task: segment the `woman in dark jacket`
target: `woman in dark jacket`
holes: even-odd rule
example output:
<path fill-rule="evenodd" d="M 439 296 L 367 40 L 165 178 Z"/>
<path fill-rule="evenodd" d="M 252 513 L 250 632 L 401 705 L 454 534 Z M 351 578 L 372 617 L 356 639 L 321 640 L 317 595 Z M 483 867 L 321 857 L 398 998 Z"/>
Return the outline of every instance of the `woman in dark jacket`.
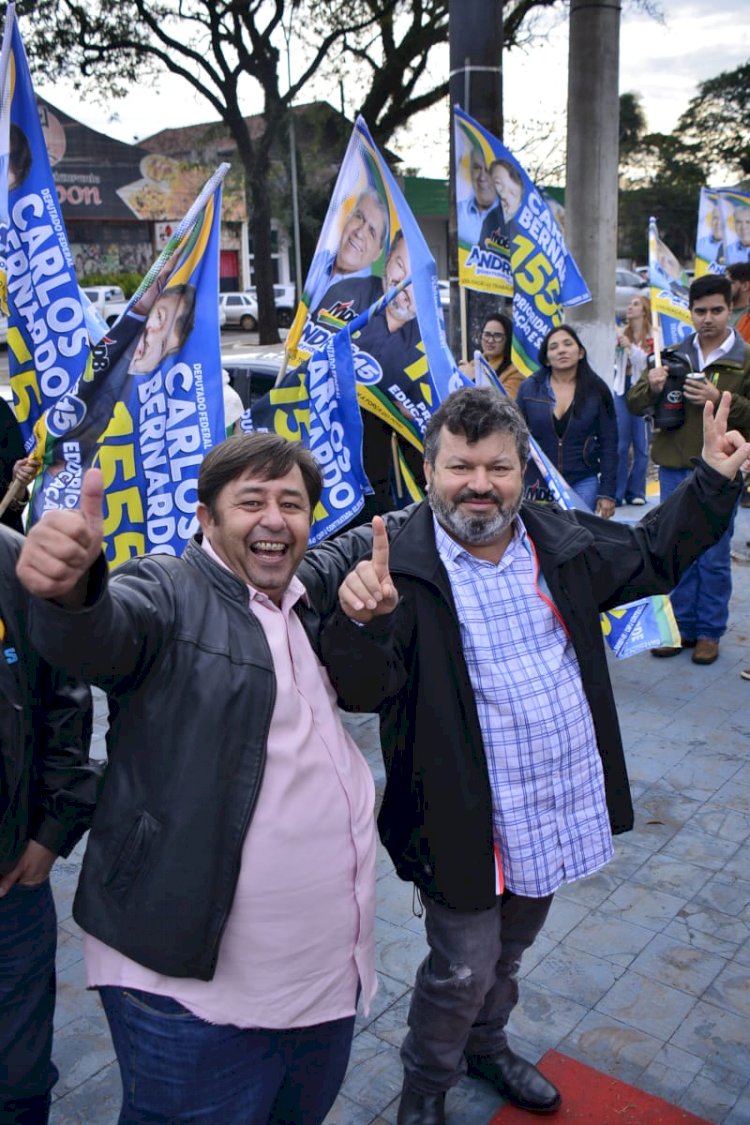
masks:
<path fill-rule="evenodd" d="M 611 392 L 603 380 L 594 373 L 587 360 L 585 350 L 576 332 L 569 326 L 563 325 L 549 331 L 538 353 L 542 367 L 522 383 L 516 400 L 534 438 L 547 456 L 585 503 L 600 516 L 610 519 L 615 509 L 618 437 L 614 404 Z"/>

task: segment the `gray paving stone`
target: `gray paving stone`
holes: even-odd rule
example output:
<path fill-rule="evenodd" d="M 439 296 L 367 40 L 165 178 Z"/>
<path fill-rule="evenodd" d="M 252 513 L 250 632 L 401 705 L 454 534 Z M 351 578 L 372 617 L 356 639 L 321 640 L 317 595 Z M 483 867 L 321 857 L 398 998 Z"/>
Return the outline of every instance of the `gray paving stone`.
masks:
<path fill-rule="evenodd" d="M 602 904 L 601 909 L 603 913 L 613 913 L 624 920 L 658 932 L 685 906 L 685 899 L 637 884 L 623 884 L 614 890 L 610 897 Z"/>
<path fill-rule="evenodd" d="M 640 975 L 681 990 L 695 997 L 700 997 L 726 966 L 726 959 L 677 940 L 663 933 L 655 936 L 632 963 L 632 969 Z"/>
<path fill-rule="evenodd" d="M 695 827 L 691 823 L 671 837 L 665 844 L 663 849 L 664 853 L 708 869 L 717 871 L 730 869 L 732 860 L 738 849 L 736 842 L 718 837 L 709 832 L 703 831 Z M 750 858 L 750 848 L 748 848 L 748 858 Z"/>
<path fill-rule="evenodd" d="M 99 1018 L 78 1018 L 67 1023 L 54 1034 L 54 1060 L 60 1072 L 60 1079 L 54 1091 L 60 1097 L 80 1086 L 88 1080 L 98 1074 L 115 1061 L 115 1054 L 109 1035 L 103 1027 L 104 1018 L 102 1014 Z"/>
<path fill-rule="evenodd" d="M 750 1122 L 750 1083 L 738 1098 L 735 1104 L 724 1119 L 722 1125 L 748 1125 Z"/>
<path fill-rule="evenodd" d="M 369 1110 L 373 1117 L 385 1110 L 400 1092 L 402 1083 L 402 1072 L 397 1049 L 367 1030 L 359 1034 L 354 1041 L 349 1067 L 341 1092 L 346 1098 L 362 1108 Z"/>
<path fill-rule="evenodd" d="M 714 1075 L 709 1072 L 703 1071 L 695 1078 L 677 1103 L 696 1115 L 704 1117 L 711 1122 L 724 1123 L 728 1115 L 736 1104 L 738 1093 L 727 1081 L 727 1073 Z"/>
<path fill-rule="evenodd" d="M 686 862 L 681 858 L 668 854 L 668 845 L 665 845 L 664 850 L 653 856 L 640 868 L 633 878 L 635 884 L 683 897 L 689 899 L 711 879 L 711 872 L 704 867 Z"/>
<path fill-rule="evenodd" d="M 627 967 L 644 947 L 653 937 L 653 931 L 641 926 L 624 921 L 613 915 L 596 911 L 591 913 L 566 936 L 565 945 L 575 949 L 592 953 L 623 968 Z"/>
<path fill-rule="evenodd" d="M 548 915 L 544 925 L 544 935 L 553 942 L 562 941 L 570 931 L 589 915 L 589 908 L 564 897 L 556 895 L 553 901 Z"/>
<path fill-rule="evenodd" d="M 360 1003 L 355 1024 L 355 1033 L 368 1027 L 402 997 L 410 993 L 410 987 L 403 982 L 395 980 L 381 971 L 378 975 L 378 988 L 371 1004 L 369 1014 L 365 1016 Z"/>
<path fill-rule="evenodd" d="M 94 1021 L 103 1019 L 101 1006 L 96 992 L 87 990 L 84 963 L 82 959 L 71 963 L 57 975 L 57 994 L 54 1023 L 55 1030 L 59 1030 L 80 1017 L 85 1017 Z"/>
<path fill-rule="evenodd" d="M 115 1125 L 118 1119 L 122 1098 L 122 1090 L 119 1069 L 115 1063 L 111 1063 L 88 1080 L 52 1103 L 50 1115 L 50 1125 Z"/>
<path fill-rule="evenodd" d="M 705 1000 L 713 1004 L 717 1004 L 729 1011 L 745 1017 L 748 1021 L 748 1028 L 750 1028 L 750 967 L 731 963 L 725 966 L 706 991 Z M 750 1076 L 750 1033 L 748 1039 L 748 1073 Z"/>
<path fill-rule="evenodd" d="M 376 964 L 379 971 L 409 986 L 413 984 L 417 968 L 426 955 L 426 948 L 424 935 L 376 918 Z"/>
<path fill-rule="evenodd" d="M 622 972 L 622 968 L 591 954 L 560 945 L 545 957 L 526 978 L 532 984 L 592 1008 L 609 990 Z"/>
<path fill-rule="evenodd" d="M 688 1015 L 695 1003 L 695 997 L 677 988 L 671 987 L 631 971 L 625 980 L 619 980 L 597 1004 L 597 1010 L 621 1022 L 666 1042 Z"/>
<path fill-rule="evenodd" d="M 559 1047 L 560 1051 L 622 1081 L 638 1085 L 640 1076 L 664 1045 L 660 1039 L 618 1021 L 601 1012 L 593 1011 L 588 1013 L 572 1032 L 562 1042 Z"/>
<path fill-rule="evenodd" d="M 407 1019 L 411 998 L 411 989 L 386 1009 L 369 1026 L 370 1032 L 399 1049 L 408 1030 Z"/>
<path fill-rule="evenodd" d="M 638 1079 L 638 1086 L 675 1105 L 685 1094 L 693 1080 L 703 1067 L 703 1060 L 667 1043 L 658 1053 Z"/>
<path fill-rule="evenodd" d="M 520 1046 L 515 1048 L 515 1038 L 521 1038 L 536 1049 L 523 1057 L 539 1058 L 547 1050 L 553 1048 L 578 1025 L 587 1013 L 588 1008 L 583 1004 L 526 980 L 521 984 L 519 1003 L 511 1016 L 509 1031 L 514 1040 L 514 1048 L 522 1052 Z"/>
<path fill-rule="evenodd" d="M 636 815 L 639 831 L 651 837 L 657 837 L 663 844 L 670 839 L 684 826 L 701 806 L 702 802 L 694 800 L 676 792 L 670 787 L 659 781 L 639 799 L 636 808 Z"/>
<path fill-rule="evenodd" d="M 748 1073 L 748 1023 L 746 1018 L 700 999 L 696 1004 L 683 1023 L 672 1036 L 672 1043 L 690 1053 L 697 1054 L 714 1064 L 721 1065 L 736 1073 Z"/>

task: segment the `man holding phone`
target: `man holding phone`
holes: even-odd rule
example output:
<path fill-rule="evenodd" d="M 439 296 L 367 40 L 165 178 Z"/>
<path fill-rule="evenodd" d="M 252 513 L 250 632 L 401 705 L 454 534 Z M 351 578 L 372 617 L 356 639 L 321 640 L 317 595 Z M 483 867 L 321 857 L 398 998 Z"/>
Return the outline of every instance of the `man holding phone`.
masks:
<path fill-rule="evenodd" d="M 730 326 L 731 284 L 726 277 L 705 275 L 690 284 L 689 305 L 695 333 L 663 353 L 665 363 L 674 358 L 686 365 L 688 373 L 683 388 L 685 413 L 683 425 L 669 430 L 656 430 L 651 451 L 652 458 L 659 467 L 660 496 L 663 502 L 693 470 L 693 459 L 700 455 L 702 436 L 702 412 L 706 400 L 717 405 L 724 390 L 732 394 L 728 426 L 750 436 L 750 348 Z M 684 575 L 670 597 L 683 644 L 651 649 L 653 657 L 674 657 L 685 648 L 693 649 L 692 661 L 696 664 L 711 664 L 718 658 L 720 637 L 726 632 L 731 587 L 731 564 L 730 549 L 733 526 L 729 527 L 718 543 L 703 554 Z M 652 413 L 666 382 L 668 369 L 664 365 L 645 370 L 627 395 L 627 406 L 634 415 Z"/>

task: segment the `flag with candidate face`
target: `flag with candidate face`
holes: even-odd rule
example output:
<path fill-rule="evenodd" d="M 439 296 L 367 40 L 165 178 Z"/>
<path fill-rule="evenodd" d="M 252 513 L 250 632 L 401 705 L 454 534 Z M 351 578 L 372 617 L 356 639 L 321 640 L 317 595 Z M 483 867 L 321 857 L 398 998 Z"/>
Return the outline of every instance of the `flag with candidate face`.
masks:
<path fill-rule="evenodd" d="M 652 217 L 649 221 L 649 281 L 651 309 L 658 314 L 662 348 L 681 342 L 692 330 L 692 322 L 688 305 L 688 279 L 677 258 L 659 236 L 656 220 Z"/>
<path fill-rule="evenodd" d="M 724 189 L 718 194 L 726 241 L 725 252 L 726 265 L 750 262 L 750 192 L 736 190 Z"/>
<path fill-rule="evenodd" d="M 32 499 L 32 519 L 38 519 L 46 510 L 77 508 L 83 472 L 91 465 L 102 469 L 105 493 L 104 533 L 106 558 L 115 567 L 133 555 L 155 552 L 179 555 L 196 528 L 197 474 L 205 453 L 225 437 L 217 298 L 221 201 L 221 187 L 215 188 L 171 259 L 167 276 L 160 276 L 94 348 L 91 370 L 44 415 L 37 427 L 45 458 Z"/>
<path fill-rule="evenodd" d="M 342 164 L 299 305 L 286 345 L 291 367 L 297 367 L 317 350 L 322 350 L 332 335 L 347 325 L 409 275 L 412 283 L 353 336 L 355 368 L 362 406 L 387 414 L 394 425 L 404 419 L 421 434 L 432 411 L 460 383 L 454 361 L 447 347 L 435 263 L 414 217 L 385 161 L 378 151 L 362 118 L 358 118 Z"/>
<path fill-rule="evenodd" d="M 74 270 L 74 263 L 63 223 L 24 47 L 15 17 L 14 4 L 8 4 L 0 61 L 0 303 L 7 309 L 9 370 L 16 415 L 22 430 L 27 454 L 35 447 L 34 426 L 45 410 L 74 388 L 90 361 L 89 329 Z"/>
<path fill-rule="evenodd" d="M 700 191 L 694 275 L 697 278 L 707 273 L 723 274 L 725 270 L 726 238 L 723 212 L 719 192 L 703 187 Z"/>
<path fill-rule="evenodd" d="M 563 322 L 563 308 L 588 302 L 592 297 L 565 243 L 564 237 L 549 205 L 508 148 L 458 107 L 454 107 L 457 213 L 459 248 L 459 283 L 467 288 L 513 297 L 513 363 L 526 375 L 537 369 L 539 348 L 547 332 Z"/>

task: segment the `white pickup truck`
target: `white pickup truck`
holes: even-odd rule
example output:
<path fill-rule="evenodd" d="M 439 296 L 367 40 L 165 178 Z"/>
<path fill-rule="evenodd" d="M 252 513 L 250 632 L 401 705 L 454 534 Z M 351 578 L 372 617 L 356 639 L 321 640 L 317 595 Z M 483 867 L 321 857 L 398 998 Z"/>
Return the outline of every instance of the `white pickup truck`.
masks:
<path fill-rule="evenodd" d="M 83 291 L 105 321 L 108 326 L 114 324 L 126 307 L 128 302 L 121 287 L 113 285 L 84 286 Z"/>

